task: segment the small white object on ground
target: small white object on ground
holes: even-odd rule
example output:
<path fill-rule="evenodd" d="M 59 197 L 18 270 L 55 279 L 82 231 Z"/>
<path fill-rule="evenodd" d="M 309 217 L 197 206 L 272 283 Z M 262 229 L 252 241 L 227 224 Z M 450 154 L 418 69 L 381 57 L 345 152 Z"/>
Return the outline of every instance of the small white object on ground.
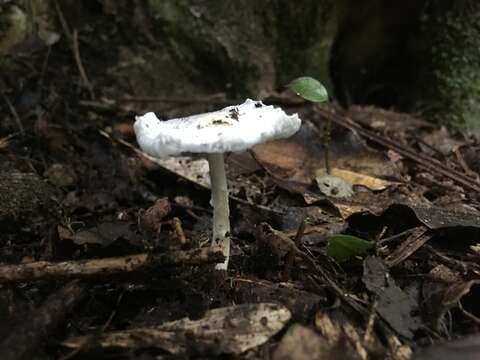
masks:
<path fill-rule="evenodd" d="M 290 137 L 300 129 L 301 121 L 297 114 L 288 115 L 281 109 L 277 107 L 264 105 L 261 101 L 254 101 L 248 98 L 243 104 L 230 106 L 218 111 L 165 121 L 160 121 L 152 111 L 142 116 L 137 116 L 134 127 L 138 143 L 143 151 L 152 156 L 160 158 L 186 153 L 206 153 L 209 164 L 212 194 L 212 202 L 214 209 L 212 242 L 223 246 L 226 259 L 224 263 L 217 265 L 216 269 L 227 270 L 230 251 L 230 231 L 228 195 L 223 153 L 231 151 L 243 151 L 263 142 Z"/>
<path fill-rule="evenodd" d="M 317 185 L 319 189 L 324 195 L 336 198 L 347 198 L 352 196 L 354 192 L 351 184 L 342 178 L 337 176 L 329 175 L 324 175 L 315 178 Z"/>

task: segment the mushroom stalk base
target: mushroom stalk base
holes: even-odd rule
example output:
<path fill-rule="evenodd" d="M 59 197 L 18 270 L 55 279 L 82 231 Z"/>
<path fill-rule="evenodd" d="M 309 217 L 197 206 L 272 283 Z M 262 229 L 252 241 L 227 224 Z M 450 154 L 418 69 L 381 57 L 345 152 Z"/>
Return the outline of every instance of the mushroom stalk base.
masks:
<path fill-rule="evenodd" d="M 225 261 L 216 265 L 216 270 L 227 270 L 230 253 L 230 232 L 229 209 L 229 203 L 228 192 L 223 153 L 214 153 L 207 156 L 209 167 L 211 183 L 212 204 L 214 209 L 213 220 L 213 233 L 212 244 L 221 246 L 225 257 Z"/>

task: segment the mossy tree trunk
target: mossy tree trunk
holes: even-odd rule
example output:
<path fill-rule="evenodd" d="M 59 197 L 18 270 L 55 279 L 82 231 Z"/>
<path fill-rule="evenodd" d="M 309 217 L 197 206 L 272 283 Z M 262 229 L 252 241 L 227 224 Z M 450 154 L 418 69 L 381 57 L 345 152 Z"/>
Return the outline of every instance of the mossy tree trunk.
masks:
<path fill-rule="evenodd" d="M 425 113 L 440 122 L 462 131 L 480 134 L 480 1 L 474 0 L 436 0 L 428 1 L 423 14 L 422 23 L 423 42 L 428 46 L 419 54 L 425 54 L 418 88 L 423 90 L 420 95 Z"/>
<path fill-rule="evenodd" d="M 238 0 L 234 2 L 210 0 L 197 1 L 183 0 L 149 0 L 149 7 L 163 32 L 172 50 L 184 66 L 194 73 L 208 81 L 216 88 L 230 88 L 239 95 L 254 95 L 259 96 L 287 83 L 294 77 L 309 74 L 329 84 L 328 67 L 330 48 L 334 40 L 337 29 L 338 17 L 343 1 L 327 0 L 318 1 L 302 0 L 293 2 L 282 0 L 257 0 L 254 4 L 249 0 Z"/>

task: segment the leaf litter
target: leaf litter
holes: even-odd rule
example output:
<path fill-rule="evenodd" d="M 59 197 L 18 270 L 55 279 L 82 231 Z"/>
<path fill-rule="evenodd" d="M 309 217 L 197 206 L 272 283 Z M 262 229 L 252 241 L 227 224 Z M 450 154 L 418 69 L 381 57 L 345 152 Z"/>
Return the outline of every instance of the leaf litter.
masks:
<path fill-rule="evenodd" d="M 227 168 L 232 189 L 232 268 L 226 276 L 218 276 L 207 263 L 180 267 L 144 268 L 140 271 L 106 274 L 90 279 L 87 286 L 68 285 L 71 298 L 56 289 L 65 280 L 26 280 L 0 287 L 2 314 L 0 352 L 7 354 L 18 351 L 68 357 L 73 353 L 61 344 L 73 346 L 76 358 L 107 358 L 111 353 L 102 348 L 115 344 L 120 357 L 132 352 L 150 359 L 168 352 L 187 356 L 231 354 L 235 358 L 266 358 L 283 359 L 320 354 L 326 358 L 458 359 L 478 357 L 479 291 L 479 145 L 474 139 L 457 139 L 444 130 L 409 115 L 358 105 L 346 111 L 333 104 L 311 106 L 285 93 L 269 97 L 290 112 L 298 112 L 304 121 L 301 131 L 290 139 L 258 146 L 251 152 L 227 156 Z M 97 68 L 85 63 L 98 95 L 93 101 L 82 86 L 75 63 L 64 59 L 61 38 L 53 47 L 47 63 L 39 51 L 29 59 L 34 69 L 45 69 L 47 77 L 39 78 L 40 70 L 27 76 L 17 63 L 16 73 L 43 91 L 24 90 L 17 82 L 8 82 L 8 95 L 22 122 L 23 132 L 4 104 L 4 119 L 0 123 L 0 262 L 0 277 L 5 267 L 61 263 L 69 265 L 133 255 L 191 254 L 209 244 L 211 210 L 205 162 L 189 157 L 159 163 L 139 152 L 132 138 L 133 115 L 154 107 L 165 118 L 218 108 L 220 103 L 234 103 L 222 93 L 187 99 L 180 89 L 184 102 L 135 102 L 131 89 L 118 83 L 130 84 L 135 89 L 144 82 L 142 70 L 151 54 L 138 48 L 138 59 L 127 66 L 105 58 Z M 349 183 L 352 193 L 344 197 L 320 190 L 315 179 L 324 174 L 323 123 L 327 117 L 333 121 L 330 150 L 332 174 Z M 365 252 L 350 249 L 352 256 L 347 262 L 328 251 L 331 237 L 367 239 L 373 244 Z M 38 335 L 35 341 L 18 344 L 19 332 L 26 329 Z M 54 304 L 64 304 L 57 296 L 72 300 L 58 312 Z M 81 55 L 93 61 L 97 54 L 88 49 Z M 31 310 L 39 316 L 35 324 L 27 322 Z M 61 63 L 62 74 L 52 69 Z M 120 56 L 122 62 L 129 52 L 125 50 Z M 44 319 L 55 320 L 56 328 Z"/>

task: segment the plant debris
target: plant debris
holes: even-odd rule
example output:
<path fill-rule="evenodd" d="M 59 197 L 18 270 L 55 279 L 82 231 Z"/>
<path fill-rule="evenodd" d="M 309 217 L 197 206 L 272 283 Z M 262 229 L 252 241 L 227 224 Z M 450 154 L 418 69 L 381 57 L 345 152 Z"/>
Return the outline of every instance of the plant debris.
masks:
<path fill-rule="evenodd" d="M 64 33 L 52 33 L 50 41 L 27 39 L 22 47 L 2 57 L 9 69 L 1 74 L 0 165 L 0 355 L 1 359 L 41 358 L 50 359 L 171 358 L 296 359 L 321 357 L 327 359 L 480 359 L 478 331 L 480 326 L 480 146 L 477 139 L 453 134 L 416 116 L 359 105 L 344 109 L 333 103 L 311 105 L 289 92 L 266 94 L 263 103 L 280 107 L 288 114 L 298 113 L 303 125 L 293 137 L 256 146 L 250 151 L 225 155 L 230 201 L 232 250 L 229 271 L 221 275 L 212 268 L 224 257 L 211 246 L 212 216 L 208 162 L 190 154 L 164 160 L 152 159 L 138 148 L 133 130 L 134 116 L 153 110 L 161 120 L 210 111 L 244 101 L 231 91 L 212 92 L 211 82 L 199 77 L 189 80 L 182 67 L 174 67 L 167 48 L 177 48 L 159 38 L 142 10 L 142 2 L 134 1 L 128 18 L 121 12 L 126 2 L 96 1 L 81 21 L 58 0 L 55 12 Z M 345 190 L 319 187 L 318 177 L 325 176 L 325 121 L 331 121 L 329 153 L 330 173 L 346 185 Z M 106 24 L 98 9 L 117 19 Z M 228 114 L 235 123 L 241 115 L 233 108 Z M 206 16 L 192 7 L 192 13 Z M 314 99 L 326 99 L 321 92 Z"/>

